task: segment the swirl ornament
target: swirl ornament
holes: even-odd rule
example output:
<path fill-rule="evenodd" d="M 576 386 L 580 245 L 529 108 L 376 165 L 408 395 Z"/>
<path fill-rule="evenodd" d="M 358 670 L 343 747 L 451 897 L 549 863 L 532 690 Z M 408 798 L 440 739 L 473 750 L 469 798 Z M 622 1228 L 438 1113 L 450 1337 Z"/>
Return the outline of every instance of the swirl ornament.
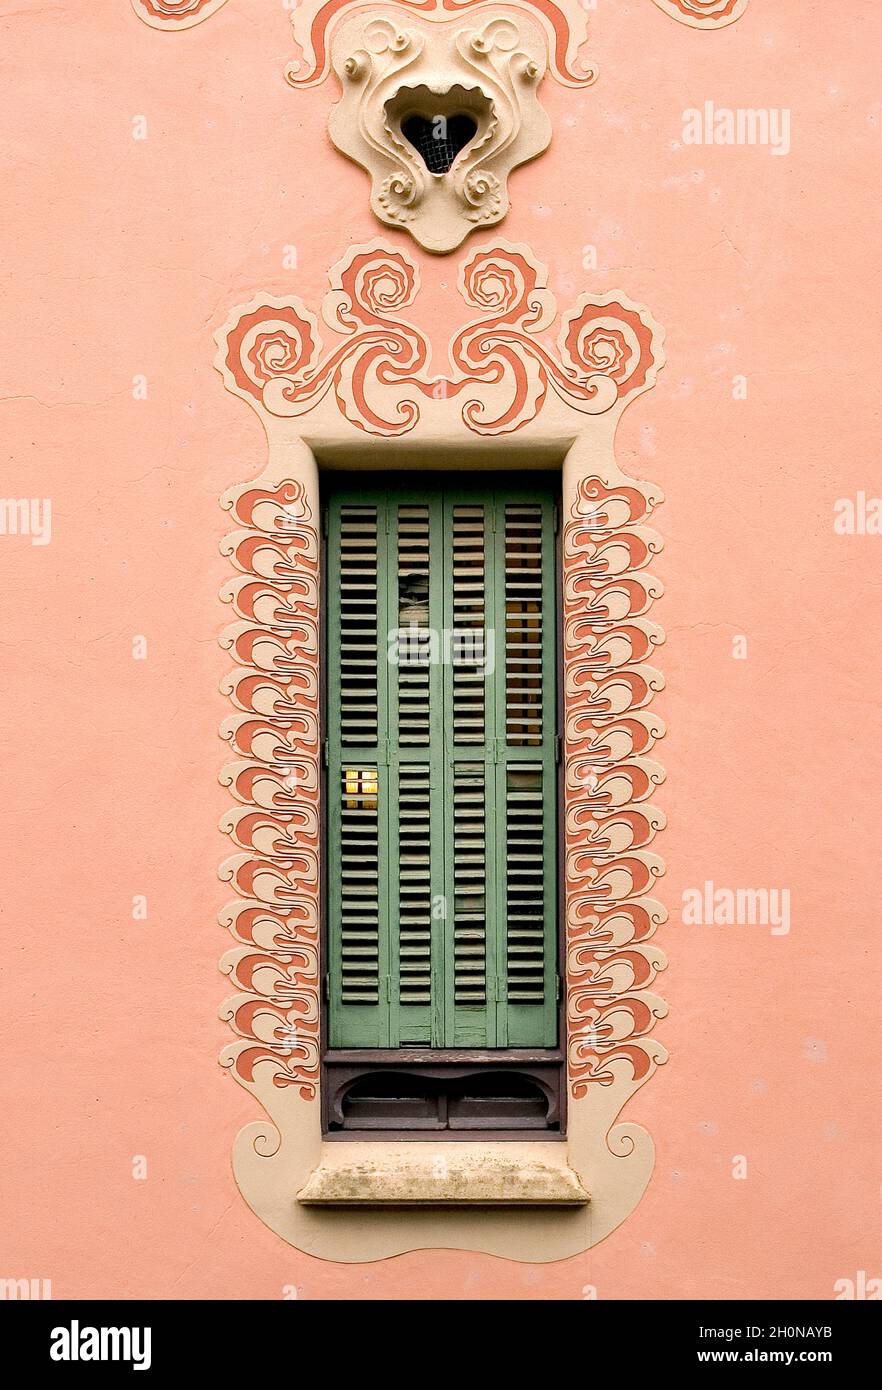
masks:
<path fill-rule="evenodd" d="M 392 436 L 410 431 L 419 415 L 417 403 L 407 395 L 428 363 L 429 349 L 425 336 L 399 316 L 419 291 L 417 266 L 405 254 L 379 244 L 354 249 L 332 272 L 332 288 L 323 305 L 324 319 L 341 336 L 338 346 L 322 357 L 317 321 L 300 300 L 259 297 L 236 312 L 218 336 L 220 351 L 218 363 L 229 388 L 279 417 L 297 417 L 311 412 L 330 392 L 343 415 L 358 428 L 372 434 Z M 380 404 L 390 396 L 390 388 L 398 388 L 392 406 Z"/>
<path fill-rule="evenodd" d="M 459 268 L 458 287 L 473 316 L 454 337 L 447 351 L 453 373 L 439 377 L 430 372 L 431 351 L 427 334 L 403 316 L 419 297 L 420 285 L 417 267 L 407 254 L 380 241 L 353 248 L 330 272 L 331 288 L 322 305 L 322 317 L 338 338 L 334 347 L 323 349 L 316 317 L 297 299 L 258 298 L 234 311 L 218 336 L 218 364 L 228 387 L 262 411 L 278 418 L 301 417 L 332 401 L 348 423 L 368 435 L 395 437 L 415 430 L 430 402 L 457 398 L 461 420 L 468 431 L 487 436 L 514 434 L 535 420 L 552 399 L 583 416 L 603 415 L 652 386 L 662 360 L 660 330 L 648 311 L 617 292 L 599 296 L 583 295 L 562 318 L 556 350 L 542 336 L 555 321 L 556 307 L 544 268 L 525 247 L 502 242 L 465 260 Z"/>
<path fill-rule="evenodd" d="M 582 296 L 573 311 L 564 316 L 557 357 L 536 337 L 555 317 L 555 302 L 545 283 L 546 269 L 533 260 L 525 248 L 506 245 L 489 252 L 479 252 L 460 269 L 460 289 L 466 302 L 484 311 L 486 318 L 466 326 L 455 339 L 449 352 L 463 379 L 458 388 L 475 383 L 496 387 L 504 381 L 508 386 L 505 411 L 490 410 L 480 398 L 470 398 L 463 408 L 463 418 L 470 427 L 483 434 L 511 433 L 536 417 L 552 391 L 572 410 L 591 415 L 604 413 L 652 385 L 661 359 L 659 329 L 646 311 L 620 295 Z M 503 394 L 495 388 L 492 394 L 494 402 Z"/>
<path fill-rule="evenodd" d="M 711 29 L 720 28 L 733 23 L 743 15 L 747 7 L 748 0 L 653 0 L 658 8 L 680 22 L 695 28 Z"/>
<path fill-rule="evenodd" d="M 587 13 L 578 0 L 508 0 L 506 10 L 517 11 L 544 30 L 543 48 L 547 56 L 547 63 L 555 78 L 565 86 L 584 87 L 596 81 L 597 69 L 585 57 L 583 51 L 587 38 Z M 365 4 L 362 0 L 304 0 L 291 13 L 291 23 L 299 57 L 288 65 L 285 76 L 293 87 L 307 87 L 319 84 L 328 76 L 332 63 L 330 32 Z M 484 0 L 397 0 L 396 8 L 436 24 L 464 15 L 477 18 L 476 11 L 493 15 L 499 13 Z M 477 54 L 488 51 L 486 39 L 479 37 L 473 41 L 473 51 Z"/>
<path fill-rule="evenodd" d="M 135 13 L 148 24 L 155 28 L 170 30 L 183 30 L 201 23 L 222 8 L 227 0 L 131 0 Z"/>

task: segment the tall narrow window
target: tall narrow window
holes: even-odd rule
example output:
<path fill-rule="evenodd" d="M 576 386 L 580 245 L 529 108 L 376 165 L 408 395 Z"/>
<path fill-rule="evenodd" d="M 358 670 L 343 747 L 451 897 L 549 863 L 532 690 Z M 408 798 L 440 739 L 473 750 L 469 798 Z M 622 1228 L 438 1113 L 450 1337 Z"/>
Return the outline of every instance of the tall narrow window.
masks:
<path fill-rule="evenodd" d="M 521 486 L 510 474 L 493 479 L 337 480 L 326 494 L 327 977 L 329 1052 L 373 1049 L 412 1055 L 476 1052 L 555 1049 L 558 1043 L 555 507 L 553 487 L 540 479 Z M 439 1082 L 426 1110 L 438 1128 L 452 1096 Z M 505 1114 L 536 1103 L 500 1093 Z M 397 1097 L 387 1075 L 384 1116 Z M 422 1099 L 398 1097 L 413 1110 Z"/>

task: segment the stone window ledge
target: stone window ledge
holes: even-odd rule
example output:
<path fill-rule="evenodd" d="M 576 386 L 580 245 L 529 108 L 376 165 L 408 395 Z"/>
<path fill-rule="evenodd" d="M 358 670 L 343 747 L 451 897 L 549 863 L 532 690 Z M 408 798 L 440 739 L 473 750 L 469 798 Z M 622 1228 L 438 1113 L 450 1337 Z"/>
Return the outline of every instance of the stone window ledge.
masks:
<path fill-rule="evenodd" d="M 301 1205 L 342 1207 L 355 1206 L 444 1207 L 479 1206 L 584 1207 L 591 1199 L 576 1173 L 567 1165 L 564 1147 L 553 1143 L 539 1149 L 539 1145 L 444 1143 L 443 1152 L 425 1142 L 411 1145 L 397 1142 L 393 1145 L 360 1143 L 355 1156 L 351 1146 L 327 1145 L 325 1154 L 296 1198 Z"/>

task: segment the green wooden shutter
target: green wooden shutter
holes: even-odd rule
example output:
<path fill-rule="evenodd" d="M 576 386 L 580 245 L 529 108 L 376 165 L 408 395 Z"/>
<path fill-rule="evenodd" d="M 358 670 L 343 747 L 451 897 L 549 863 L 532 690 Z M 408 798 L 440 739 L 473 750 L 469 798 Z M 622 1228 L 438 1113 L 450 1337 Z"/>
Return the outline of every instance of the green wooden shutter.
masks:
<path fill-rule="evenodd" d="M 329 971 L 329 1038 L 331 1047 L 547 1048 L 557 1043 L 556 970 L 556 758 L 554 501 L 550 486 L 496 487 L 484 479 L 450 486 L 426 476 L 417 487 L 337 484 L 327 498 L 327 747 Z"/>

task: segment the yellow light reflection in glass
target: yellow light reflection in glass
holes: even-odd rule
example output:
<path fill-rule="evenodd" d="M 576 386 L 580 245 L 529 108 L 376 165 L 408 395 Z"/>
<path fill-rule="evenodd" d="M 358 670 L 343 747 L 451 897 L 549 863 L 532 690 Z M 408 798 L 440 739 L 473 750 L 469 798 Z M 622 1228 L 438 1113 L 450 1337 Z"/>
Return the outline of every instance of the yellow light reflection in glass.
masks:
<path fill-rule="evenodd" d="M 344 770 L 344 788 L 346 800 L 346 808 L 350 810 L 376 810 L 378 793 L 378 773 L 376 768 L 349 768 Z"/>

